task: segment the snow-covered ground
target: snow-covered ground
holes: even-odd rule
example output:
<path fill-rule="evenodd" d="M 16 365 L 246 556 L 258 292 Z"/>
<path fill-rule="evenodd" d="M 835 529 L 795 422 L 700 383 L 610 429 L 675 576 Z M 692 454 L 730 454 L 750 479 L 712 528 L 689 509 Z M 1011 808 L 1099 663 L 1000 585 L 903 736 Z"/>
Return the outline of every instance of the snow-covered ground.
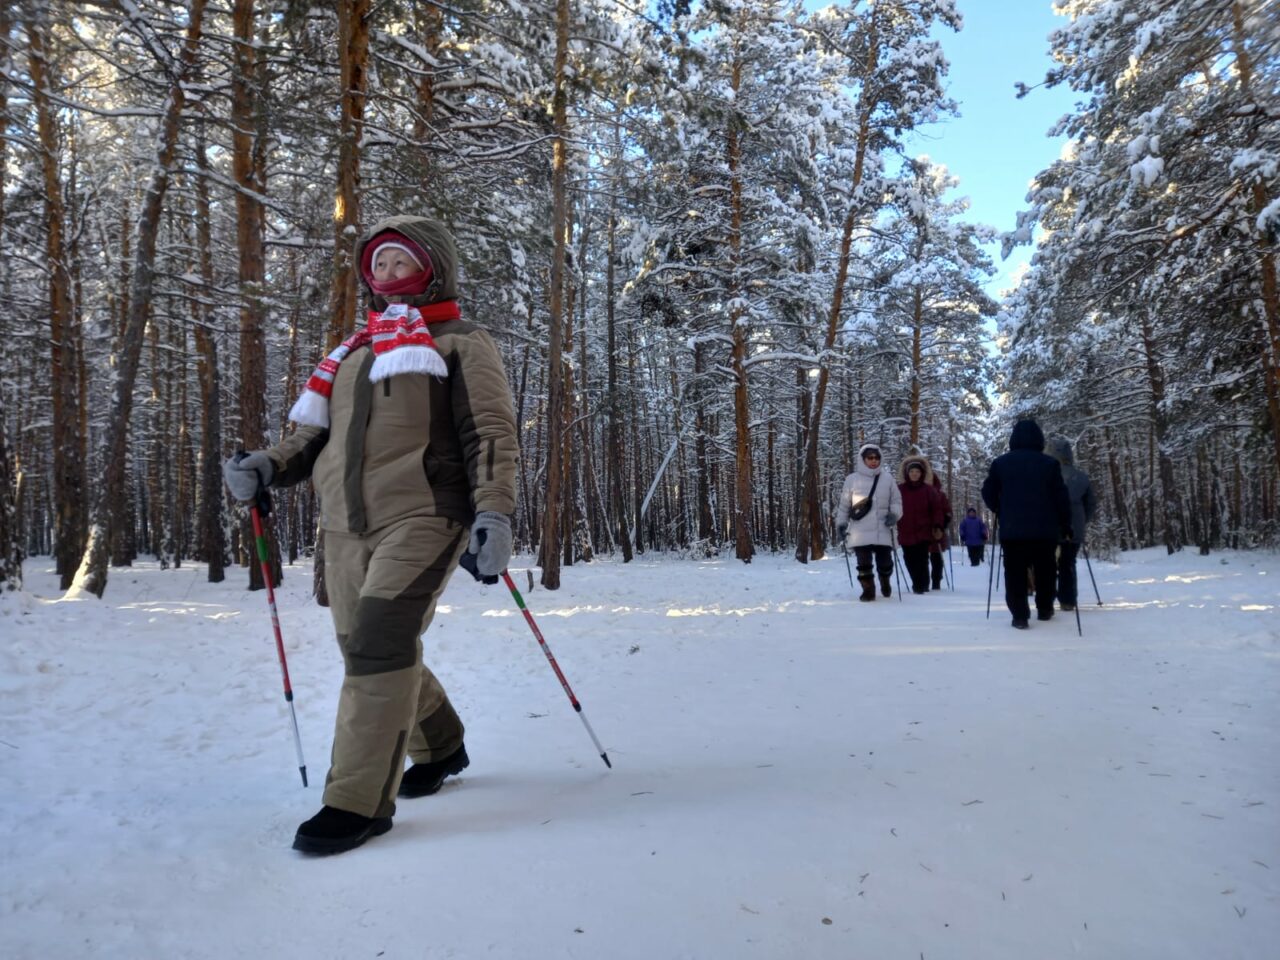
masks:
<path fill-rule="evenodd" d="M 561 591 L 528 590 L 526 599 L 614 764 L 606 770 L 506 590 L 455 577 L 426 640 L 429 657 L 467 723 L 471 767 L 437 796 L 402 802 L 392 832 L 340 857 L 311 859 L 289 850 L 296 824 L 318 810 L 341 668 L 325 611 L 309 603 L 310 568 L 289 568 L 278 598 L 311 787 L 301 788 L 264 594 L 246 592 L 244 571 L 209 586 L 202 568 L 113 570 L 105 600 L 60 600 L 47 559 L 27 563 L 27 593 L 0 599 L 0 958 L 61 958 L 752 958 L 1216 960 L 1273 957 L 1280 938 L 1280 558 L 1272 554 L 1174 555 L 1151 550 L 1094 566 L 1106 606 L 1097 607 L 1082 563 L 1083 639 L 1069 616 L 1014 632 L 997 594 L 990 620 L 984 618 L 989 569 L 956 565 L 957 591 L 857 604 L 841 557 L 806 566 L 767 555 L 750 564 L 647 559 L 566 568 Z"/>

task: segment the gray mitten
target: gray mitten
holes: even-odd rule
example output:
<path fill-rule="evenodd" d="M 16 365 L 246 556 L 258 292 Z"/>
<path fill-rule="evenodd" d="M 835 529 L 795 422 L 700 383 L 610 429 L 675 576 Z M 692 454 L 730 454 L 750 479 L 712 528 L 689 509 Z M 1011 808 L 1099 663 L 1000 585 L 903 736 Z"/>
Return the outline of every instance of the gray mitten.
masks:
<path fill-rule="evenodd" d="M 472 526 L 468 552 L 476 555 L 476 569 L 480 576 L 498 576 L 506 569 L 511 557 L 512 545 L 512 533 L 509 519 L 505 515 L 491 511 L 483 511 L 477 514 Z M 479 536 L 483 530 L 484 536 Z"/>
<path fill-rule="evenodd" d="M 274 466 L 269 456 L 264 451 L 255 451 L 237 461 L 233 456 L 224 462 L 223 472 L 226 486 L 236 500 L 245 502 L 254 500 L 260 489 L 269 486 L 274 475 Z"/>
<path fill-rule="evenodd" d="M 884 525 L 887 527 L 893 527 L 897 522 L 899 518 L 896 514 L 890 512 L 885 514 Z"/>

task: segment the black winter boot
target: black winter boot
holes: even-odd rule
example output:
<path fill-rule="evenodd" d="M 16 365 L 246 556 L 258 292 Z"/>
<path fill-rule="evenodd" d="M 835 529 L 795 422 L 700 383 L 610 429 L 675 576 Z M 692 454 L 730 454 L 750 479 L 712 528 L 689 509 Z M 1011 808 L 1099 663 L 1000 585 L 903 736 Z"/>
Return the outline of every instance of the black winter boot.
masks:
<path fill-rule="evenodd" d="M 880 574 L 879 579 L 881 595 L 886 598 L 892 596 L 892 586 L 890 574 Z"/>
<path fill-rule="evenodd" d="M 446 777 L 458 774 L 469 765 L 469 759 L 464 744 L 451 755 L 439 761 L 413 764 L 403 775 L 398 796 L 405 798 L 413 798 L 435 794 L 441 787 Z"/>
<path fill-rule="evenodd" d="M 873 576 L 858 576 L 858 581 L 862 587 L 862 592 L 858 599 L 863 602 L 875 601 L 875 590 Z"/>
<path fill-rule="evenodd" d="M 323 855 L 341 853 L 358 847 L 371 837 L 387 833 L 392 827 L 392 817 L 367 817 L 325 805 L 319 813 L 298 827 L 292 848 L 305 853 Z"/>

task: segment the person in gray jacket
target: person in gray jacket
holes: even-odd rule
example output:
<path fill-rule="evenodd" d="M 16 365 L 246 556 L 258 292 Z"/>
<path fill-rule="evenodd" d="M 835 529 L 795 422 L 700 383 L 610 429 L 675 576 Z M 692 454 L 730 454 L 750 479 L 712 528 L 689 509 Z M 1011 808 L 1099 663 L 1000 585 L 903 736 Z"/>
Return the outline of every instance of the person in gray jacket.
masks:
<path fill-rule="evenodd" d="M 1092 519 L 1096 511 L 1096 501 L 1089 474 L 1075 466 L 1071 443 L 1065 439 L 1055 439 L 1050 443 L 1048 452 L 1060 462 L 1063 479 L 1068 491 L 1071 511 L 1071 539 L 1062 541 L 1059 546 L 1057 570 L 1057 595 L 1061 610 L 1073 611 L 1078 601 L 1078 584 L 1076 570 L 1076 557 L 1084 542 L 1086 526 Z"/>

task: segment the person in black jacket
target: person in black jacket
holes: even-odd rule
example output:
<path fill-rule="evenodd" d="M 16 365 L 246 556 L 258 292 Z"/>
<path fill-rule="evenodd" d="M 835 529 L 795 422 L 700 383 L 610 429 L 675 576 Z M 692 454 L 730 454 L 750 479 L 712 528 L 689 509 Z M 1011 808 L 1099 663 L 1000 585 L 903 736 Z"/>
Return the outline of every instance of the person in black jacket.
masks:
<path fill-rule="evenodd" d="M 1006 601 L 1015 628 L 1026 629 L 1029 621 L 1028 586 L 1028 567 L 1035 572 L 1037 619 L 1046 621 L 1052 618 L 1056 575 L 1055 551 L 1059 541 L 1071 539 L 1071 515 L 1067 489 L 1057 460 L 1043 453 L 1046 438 L 1034 420 L 1021 420 L 1013 427 L 1009 451 L 994 460 L 982 488 L 983 500 L 996 516 L 1004 556 Z"/>

